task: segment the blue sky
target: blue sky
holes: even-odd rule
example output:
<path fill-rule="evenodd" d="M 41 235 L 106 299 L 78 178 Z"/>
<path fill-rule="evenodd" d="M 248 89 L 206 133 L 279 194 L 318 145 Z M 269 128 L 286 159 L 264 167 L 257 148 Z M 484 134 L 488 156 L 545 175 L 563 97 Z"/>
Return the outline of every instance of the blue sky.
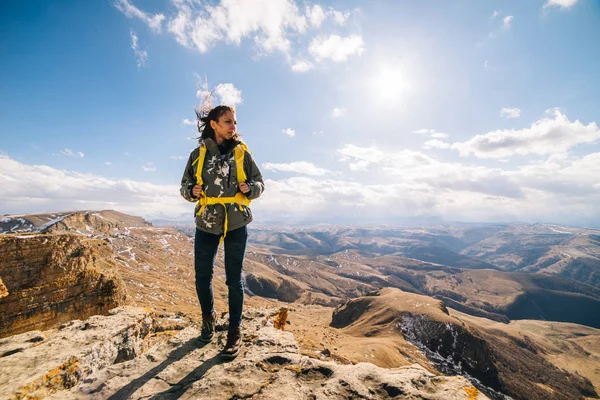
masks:
<path fill-rule="evenodd" d="M 193 207 L 178 196 L 179 181 L 189 153 L 195 146 L 194 107 L 199 105 L 204 79 L 220 96 L 214 101 L 236 104 L 239 130 L 262 170 L 268 189 L 252 206 L 259 222 L 396 223 L 412 220 L 552 222 L 585 225 L 600 225 L 600 53 L 600 3 L 594 0 L 462 1 L 358 1 L 302 2 L 290 0 L 235 0 L 219 1 L 173 0 L 51 1 L 3 1 L 0 22 L 0 213 L 26 213 L 81 209 L 113 209 L 146 217 L 191 215 Z"/>

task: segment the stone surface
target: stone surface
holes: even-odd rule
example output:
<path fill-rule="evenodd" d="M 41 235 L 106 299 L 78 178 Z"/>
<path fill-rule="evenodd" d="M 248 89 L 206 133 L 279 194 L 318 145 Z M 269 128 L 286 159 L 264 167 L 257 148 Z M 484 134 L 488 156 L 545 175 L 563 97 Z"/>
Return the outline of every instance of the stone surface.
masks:
<path fill-rule="evenodd" d="M 154 321 L 152 313 L 148 310 L 136 308 L 122 307 L 111 311 L 112 316 L 94 316 L 84 321 L 74 320 L 64 324 L 58 329 L 41 332 L 32 331 L 0 340 L 0 399 L 43 398 L 51 394 L 73 387 L 88 376 L 111 365 L 133 359 L 149 347 L 150 333 L 154 332 Z"/>
<path fill-rule="evenodd" d="M 1 278 L 0 279 L 0 298 L 8 296 L 9 293 Z"/>
<path fill-rule="evenodd" d="M 437 376 L 417 365 L 388 369 L 380 368 L 372 364 L 341 365 L 334 362 L 311 358 L 299 354 L 297 344 L 292 334 L 275 329 L 265 317 L 272 314 L 272 310 L 251 310 L 245 314 L 243 325 L 243 347 L 236 359 L 229 362 L 223 361 L 220 356 L 226 334 L 223 321 L 219 321 L 216 338 L 212 343 L 204 344 L 198 341 L 199 327 L 195 325 L 189 326 L 165 343 L 158 344 L 139 357 L 122 363 L 111 365 L 88 376 L 77 385 L 67 391 L 55 393 L 51 399 L 140 399 L 144 398 L 163 399 L 386 399 L 394 398 L 411 399 L 487 399 L 464 378 Z"/>
<path fill-rule="evenodd" d="M 8 294 L 0 298 L 0 338 L 34 329 L 46 329 L 58 323 L 76 319 L 82 319 L 95 314 L 106 314 L 108 310 L 122 304 L 125 299 L 125 292 L 123 283 L 117 272 L 117 267 L 112 250 L 104 240 L 86 238 L 80 235 L 62 234 L 29 234 L 25 235 L 0 235 L 0 277 Z"/>

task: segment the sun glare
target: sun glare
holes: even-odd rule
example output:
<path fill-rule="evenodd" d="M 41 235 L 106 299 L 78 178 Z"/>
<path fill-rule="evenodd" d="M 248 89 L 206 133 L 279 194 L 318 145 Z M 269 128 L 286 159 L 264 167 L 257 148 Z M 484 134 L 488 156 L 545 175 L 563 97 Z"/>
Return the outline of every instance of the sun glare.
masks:
<path fill-rule="evenodd" d="M 407 75 L 398 67 L 387 66 L 379 69 L 373 77 L 371 84 L 374 94 L 374 98 L 379 101 L 387 103 L 392 103 L 397 105 L 407 100 L 410 90 L 410 81 Z"/>

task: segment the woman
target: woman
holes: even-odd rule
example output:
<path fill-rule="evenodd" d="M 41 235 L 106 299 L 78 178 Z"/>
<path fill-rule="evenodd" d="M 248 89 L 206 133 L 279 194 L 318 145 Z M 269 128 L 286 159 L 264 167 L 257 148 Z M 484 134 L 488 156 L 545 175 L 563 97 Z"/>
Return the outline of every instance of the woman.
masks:
<path fill-rule="evenodd" d="M 197 203 L 195 210 L 196 231 L 194 243 L 196 287 L 203 315 L 200 340 L 210 342 L 213 337 L 216 318 L 212 282 L 214 263 L 220 241 L 224 242 L 226 281 L 228 287 L 229 317 L 229 327 L 226 345 L 221 355 L 226 358 L 232 358 L 237 355 L 241 342 L 240 326 L 242 318 L 243 296 L 242 270 L 247 239 L 247 226 L 253 219 L 249 206 L 250 200 L 256 199 L 262 194 L 264 187 L 262 176 L 246 146 L 239 138 L 236 129 L 235 111 L 232 107 L 220 105 L 205 113 L 197 113 L 198 121 L 198 129 L 201 135 L 198 147 L 191 152 L 181 183 L 181 194 L 186 200 Z"/>

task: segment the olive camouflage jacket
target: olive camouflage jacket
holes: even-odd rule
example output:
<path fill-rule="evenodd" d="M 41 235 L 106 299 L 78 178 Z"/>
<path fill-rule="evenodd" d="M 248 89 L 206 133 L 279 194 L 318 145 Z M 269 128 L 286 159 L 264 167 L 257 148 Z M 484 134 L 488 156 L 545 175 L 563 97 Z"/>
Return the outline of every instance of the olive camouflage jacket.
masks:
<path fill-rule="evenodd" d="M 241 143 L 235 140 L 225 154 L 221 154 L 215 141 L 209 138 L 200 141 L 200 145 L 204 144 L 207 150 L 203 166 L 199 166 L 197 162 L 200 146 L 191 152 L 181 182 L 180 194 L 187 200 L 195 203 L 199 200 L 192 195 L 192 189 L 196 182 L 196 171 L 198 167 L 202 167 L 202 189 L 207 197 L 233 197 L 239 191 L 234 154 L 234 148 Z M 195 213 L 195 222 L 198 229 L 209 233 L 222 235 L 225 221 L 225 207 L 220 204 L 206 205 L 201 215 L 196 215 L 201 207 L 196 204 Z M 244 153 L 244 169 L 251 191 L 245 195 L 251 200 L 258 198 L 264 190 L 264 184 L 261 173 L 249 152 Z M 228 204 L 227 216 L 228 222 L 227 232 L 248 225 L 253 219 L 250 208 L 244 205 Z"/>

